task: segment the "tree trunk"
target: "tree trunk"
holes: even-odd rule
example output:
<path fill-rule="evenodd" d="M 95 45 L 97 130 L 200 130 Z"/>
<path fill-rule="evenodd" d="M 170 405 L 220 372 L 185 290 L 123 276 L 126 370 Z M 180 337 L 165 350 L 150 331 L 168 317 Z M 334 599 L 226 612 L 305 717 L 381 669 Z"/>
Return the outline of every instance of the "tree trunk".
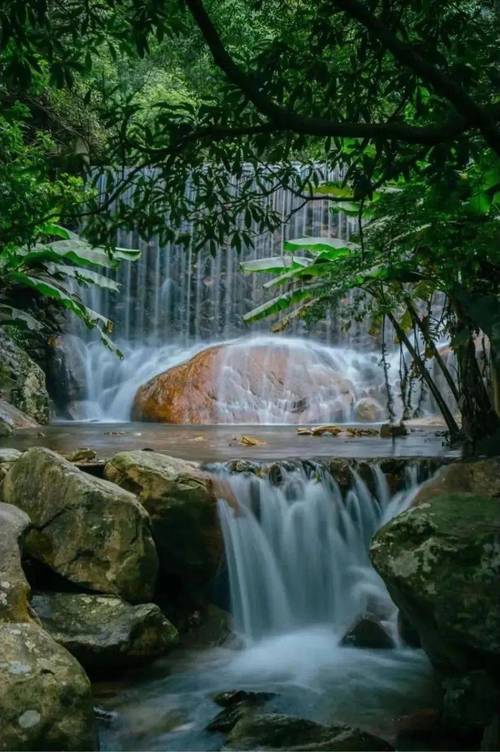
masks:
<path fill-rule="evenodd" d="M 493 406 L 477 362 L 474 341 L 470 332 L 466 342 L 457 346 L 456 350 L 460 384 L 460 391 L 459 406 L 462 417 L 462 429 L 468 440 L 474 443 L 478 440 L 492 435 L 500 429 L 500 419 Z"/>
<path fill-rule="evenodd" d="M 460 429 L 443 397 L 420 356 L 395 317 L 390 312 L 388 316 L 395 330 L 398 337 L 408 350 L 416 366 L 420 372 L 422 377 L 429 388 L 442 414 L 450 433 L 450 439 L 456 439 L 460 434 Z"/>

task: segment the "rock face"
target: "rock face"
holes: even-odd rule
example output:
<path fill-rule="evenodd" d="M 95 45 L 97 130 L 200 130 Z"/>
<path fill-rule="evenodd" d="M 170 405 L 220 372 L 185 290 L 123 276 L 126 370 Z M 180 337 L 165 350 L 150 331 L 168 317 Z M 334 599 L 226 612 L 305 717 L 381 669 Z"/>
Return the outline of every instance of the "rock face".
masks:
<path fill-rule="evenodd" d="M 461 493 L 466 492 L 488 497 L 500 498 L 500 457 L 466 462 L 454 462 L 439 469 L 436 474 L 423 485 L 412 502 L 412 506 L 417 506 L 439 495 L 453 493 Z"/>
<path fill-rule="evenodd" d="M 437 668 L 460 671 L 485 667 L 489 668 L 500 667 L 500 500 L 463 493 L 438 496 L 400 515 L 378 532 L 372 544 L 371 555 L 375 567 L 383 578 L 394 600 L 410 623 L 418 630 L 423 647 Z"/>
<path fill-rule="evenodd" d="M 229 736 L 226 748 L 241 750 L 272 749 L 301 750 L 317 750 L 336 751 L 391 750 L 392 748 L 387 742 L 361 730 L 340 726 L 323 726 L 314 722 L 296 717 L 279 714 L 257 715 L 259 714 L 245 716 L 236 723 Z"/>
<path fill-rule="evenodd" d="M 29 605 L 30 588 L 25 576 L 21 562 L 21 549 L 24 536 L 29 526 L 30 521 L 27 515 L 19 509 L 11 505 L 0 503 L 0 621 L 27 622 L 33 621 Z"/>
<path fill-rule="evenodd" d="M 42 448 L 32 448 L 23 454 L 9 472 L 3 482 L 4 500 L 19 507 L 29 515 L 32 525 L 26 540 L 26 549 L 31 557 L 44 563 L 57 573 L 80 587 L 99 592 L 118 595 L 131 602 L 151 601 L 154 592 L 158 566 L 157 554 L 151 533 L 149 517 L 133 495 L 109 482 L 86 474 L 52 451 Z"/>
<path fill-rule="evenodd" d="M 32 605 L 44 627 L 56 641 L 72 653 L 85 668 L 95 670 L 122 667 L 144 662 L 164 654 L 178 641 L 177 631 L 155 604 L 131 605 L 116 597 L 112 596 L 72 593 L 47 593 L 34 594 Z"/>
<path fill-rule="evenodd" d="M 348 647 L 352 647 L 374 649 L 389 649 L 394 647 L 394 642 L 390 636 L 376 618 L 369 615 L 366 615 L 357 622 L 347 633 L 342 640 L 341 644 Z"/>
<path fill-rule="evenodd" d="M 383 420 L 385 416 L 385 412 L 384 410 L 378 401 L 372 398 L 361 398 L 354 406 L 354 419 L 363 422 L 375 422 Z"/>
<path fill-rule="evenodd" d="M 0 329 L 0 394 L 11 404 L 39 423 L 47 423 L 49 416 L 49 399 L 45 382 L 45 376 L 41 368 L 4 332 Z"/>
<path fill-rule="evenodd" d="M 161 569 L 164 574 L 188 587 L 206 583 L 214 576 L 219 563 L 223 547 L 222 538 L 217 516 L 217 502 L 211 477 L 200 470 L 196 464 L 152 452 L 133 451 L 116 454 L 105 466 L 105 477 L 126 489 L 134 492 L 151 517 L 153 532 L 158 551 Z"/>
<path fill-rule="evenodd" d="M 50 354 L 47 377 L 49 390 L 60 413 L 66 414 L 71 403 L 77 403 L 85 400 L 87 395 L 87 379 L 84 343 L 77 335 L 65 334 L 54 337 L 49 340 Z"/>
<path fill-rule="evenodd" d="M 94 750 L 98 748 L 97 739 L 94 723 L 90 682 L 85 673 L 76 660 L 39 627 L 28 624 L 0 624 L 0 750 Z"/>
<path fill-rule="evenodd" d="M 345 375 L 345 364 L 314 355 L 310 351 L 282 343 L 257 342 L 248 344 L 233 343 L 212 347 L 202 351 L 189 360 L 153 378 L 138 390 L 133 407 L 133 419 L 180 424 L 241 423 L 255 423 L 262 419 L 294 423 L 318 422 L 325 419 L 325 405 L 329 405 L 328 421 L 348 420 L 357 397 L 354 385 Z"/>
<path fill-rule="evenodd" d="M 8 471 L 16 460 L 22 455 L 18 450 L 6 448 L 0 448 L 0 502 L 2 498 L 1 484 Z"/>
<path fill-rule="evenodd" d="M 5 400 L 0 398 L 0 437 L 10 435 L 15 429 L 30 428 L 36 428 L 38 423 L 13 405 L 9 403 Z"/>

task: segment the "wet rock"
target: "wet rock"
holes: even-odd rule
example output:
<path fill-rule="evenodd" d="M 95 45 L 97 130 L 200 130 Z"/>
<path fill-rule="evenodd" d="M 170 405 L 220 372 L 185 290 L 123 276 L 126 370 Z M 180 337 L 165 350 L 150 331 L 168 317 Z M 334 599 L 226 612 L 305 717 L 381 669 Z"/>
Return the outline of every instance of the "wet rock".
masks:
<path fill-rule="evenodd" d="M 216 703 L 223 707 L 231 707 L 243 702 L 255 706 L 260 706 L 264 704 L 275 697 L 276 697 L 276 693 L 270 692 L 257 692 L 241 690 L 230 690 L 216 694 L 213 698 Z"/>
<path fill-rule="evenodd" d="M 16 344 L 4 331 L 0 329 L 0 393 L 8 402 L 38 423 L 47 423 L 49 418 L 49 398 L 45 381 L 45 375 L 42 370 L 21 347 Z"/>
<path fill-rule="evenodd" d="M 380 438 L 394 438 L 406 436 L 409 433 L 407 427 L 402 423 L 394 424 L 388 423 L 384 423 L 380 428 Z"/>
<path fill-rule="evenodd" d="M 228 738 L 228 742 L 225 748 L 246 750 L 265 749 L 308 750 L 312 752 L 316 750 L 330 750 L 334 752 L 338 750 L 392 750 L 391 746 L 385 741 L 360 730 L 344 726 L 324 726 L 314 722 L 296 717 L 279 714 L 259 715 L 246 715 L 236 723 Z"/>
<path fill-rule="evenodd" d="M 500 665 L 500 500 L 468 494 L 451 494 L 437 497 L 398 516 L 375 535 L 371 548 L 371 557 L 375 567 L 384 580 L 393 599 L 403 614 L 417 629 L 424 648 L 437 668 L 461 672 L 466 670 Z"/>
<path fill-rule="evenodd" d="M 329 403 L 332 420 L 344 420 L 356 398 L 354 385 L 337 367 L 309 350 L 279 342 L 262 342 L 247 344 L 231 343 L 210 347 L 196 354 L 193 358 L 154 377 L 137 391 L 133 408 L 133 419 L 181 424 L 257 423 L 262 410 L 273 411 L 273 405 L 280 405 L 276 414 L 286 415 L 291 423 L 307 423 L 321 420 L 324 413 L 322 406 L 325 402 Z M 322 394 L 322 400 L 311 400 L 311 395 Z M 309 380 L 304 380 L 304 372 L 309 373 Z M 234 398 L 240 393 L 241 399 Z"/>
<path fill-rule="evenodd" d="M 133 495 L 113 484 L 82 472 L 69 462 L 50 450 L 42 448 L 31 448 L 19 458 L 3 481 L 3 493 L 6 501 L 24 510 L 31 518 L 32 526 L 27 535 L 26 548 L 27 553 L 76 585 L 94 591 L 118 595 L 132 602 L 150 601 L 154 592 L 158 561 L 148 515 Z"/>
<path fill-rule="evenodd" d="M 30 588 L 21 565 L 23 540 L 30 523 L 28 516 L 18 508 L 8 504 L 0 503 L 0 622 L 8 621 L 17 622 L 32 622 L 32 614 L 29 604 Z"/>
<path fill-rule="evenodd" d="M 486 459 L 461 462 L 453 462 L 442 467 L 426 482 L 422 486 L 412 502 L 412 506 L 417 506 L 443 494 L 468 492 L 487 497 L 500 498 L 500 456 Z"/>
<path fill-rule="evenodd" d="M 65 413 L 69 403 L 84 401 L 87 395 L 87 372 L 85 346 L 82 340 L 77 335 L 65 334 L 50 338 L 49 343 L 50 355 L 48 360 L 47 377 L 49 390 L 57 407 L 61 412 Z"/>
<path fill-rule="evenodd" d="M 398 611 L 397 622 L 399 636 L 403 643 L 414 648 L 421 648 L 421 640 L 418 631 L 405 616 L 405 615 Z"/>
<path fill-rule="evenodd" d="M 395 745 L 397 750 L 417 752 L 424 749 L 452 749 L 442 745 L 446 740 L 442 727 L 440 713 L 434 708 L 424 708 L 408 715 L 396 719 L 395 727 L 396 733 L 396 740 Z"/>
<path fill-rule="evenodd" d="M 40 628 L 32 624 L 0 624 L 0 750 L 97 750 L 98 746 L 93 713 L 90 683 L 84 671 L 75 659 Z"/>
<path fill-rule="evenodd" d="M 18 450 L 6 448 L 0 448 L 0 502 L 2 498 L 1 484 L 8 471 L 16 460 L 22 455 Z"/>
<path fill-rule="evenodd" d="M 355 420 L 362 422 L 377 422 L 383 420 L 385 415 L 385 411 L 378 401 L 372 398 L 362 398 L 355 403 L 353 410 Z"/>
<path fill-rule="evenodd" d="M 239 721 L 250 714 L 255 713 L 257 708 L 261 707 L 277 695 L 273 693 L 259 692 L 252 692 L 241 690 L 233 690 L 220 693 L 214 696 L 213 701 L 224 708 L 210 723 L 207 727 L 207 730 L 223 733 L 229 733 Z"/>
<path fill-rule="evenodd" d="M 464 674 L 445 677 L 443 684 L 444 692 L 442 718 L 444 727 L 451 730 L 479 740 L 483 733 L 484 728 L 491 723 L 500 705 L 500 690 L 491 677 L 486 671 L 473 671 Z"/>
<path fill-rule="evenodd" d="M 204 585 L 215 575 L 223 550 L 222 536 L 217 515 L 217 502 L 213 479 L 196 464 L 154 452 L 133 451 L 116 454 L 105 466 L 105 477 L 124 488 L 137 493 L 139 500 L 151 517 L 153 533 L 158 550 L 161 570 L 167 578 L 173 578 L 187 588 Z"/>
<path fill-rule="evenodd" d="M 236 643 L 237 639 L 231 628 L 231 615 L 226 611 L 211 603 L 209 603 L 191 613 L 188 617 L 182 631 L 182 642 L 184 646 L 195 647 L 213 647 Z"/>
<path fill-rule="evenodd" d="M 93 671 L 144 663 L 167 652 L 178 642 L 177 630 L 165 617 L 158 606 L 154 604 L 131 605 L 114 596 L 72 593 L 46 593 L 34 594 L 32 605 L 47 632 L 77 658 L 84 667 Z"/>
<path fill-rule="evenodd" d="M 0 437 L 10 436 L 14 430 L 25 428 L 36 428 L 39 424 L 33 419 L 5 400 L 0 398 Z"/>
<path fill-rule="evenodd" d="M 365 615 L 352 627 L 348 631 L 341 641 L 342 645 L 350 647 L 376 649 L 389 649 L 394 647 L 394 641 L 375 617 L 369 615 Z"/>
<path fill-rule="evenodd" d="M 78 464 L 80 463 L 93 462 L 97 459 L 97 453 L 95 450 L 88 448 L 79 448 L 66 457 L 70 462 Z"/>

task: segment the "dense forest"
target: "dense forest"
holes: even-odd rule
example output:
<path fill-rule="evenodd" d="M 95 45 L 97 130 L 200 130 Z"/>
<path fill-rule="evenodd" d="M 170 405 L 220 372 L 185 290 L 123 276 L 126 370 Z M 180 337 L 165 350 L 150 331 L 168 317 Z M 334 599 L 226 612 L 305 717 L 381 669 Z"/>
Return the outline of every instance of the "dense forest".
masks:
<path fill-rule="evenodd" d="M 500 750 L 500 1 L 491 0 L 0 0 L 0 752 L 33 750 L 387 750 Z"/>
<path fill-rule="evenodd" d="M 470 441 L 498 431 L 498 292 L 499 133 L 497 43 L 498 9 L 495 3 L 371 2 L 321 3 L 226 2 L 54 3 L 5 3 L 2 10 L 2 317 L 27 322 L 32 298 L 48 298 L 79 315 L 107 338 L 110 324 L 84 307 L 67 280 L 87 285 L 110 284 L 99 271 L 118 262 L 127 254 L 113 248 L 116 227 L 132 227 L 146 237 L 183 241 L 182 221 L 192 220 L 197 250 L 231 242 L 236 249 L 252 243 L 251 222 L 265 231 L 283 220 L 263 206 L 263 197 L 283 186 L 308 199 L 329 197 L 333 206 L 360 219 L 357 247 L 324 252 L 309 269 L 299 268 L 275 281 L 279 293 L 257 317 L 292 306 L 292 316 L 318 316 L 350 289 L 365 289 L 369 301 L 366 312 L 380 327 L 387 318 L 411 355 L 416 378 L 424 379 L 442 408 L 453 439 L 462 431 Z M 443 403 L 426 364 L 436 357 L 460 409 L 462 429 Z M 456 355 L 456 372 L 450 373 L 435 344 L 447 337 Z M 341 169 L 338 184 L 318 184 L 317 162 Z M 260 188 L 235 192 L 231 182 L 248 169 Z M 444 315 L 431 316 L 431 303 L 439 295 Z M 413 332 L 423 337 L 425 351 L 414 351 Z M 20 292 L 26 303 L 22 313 L 11 309 Z"/>

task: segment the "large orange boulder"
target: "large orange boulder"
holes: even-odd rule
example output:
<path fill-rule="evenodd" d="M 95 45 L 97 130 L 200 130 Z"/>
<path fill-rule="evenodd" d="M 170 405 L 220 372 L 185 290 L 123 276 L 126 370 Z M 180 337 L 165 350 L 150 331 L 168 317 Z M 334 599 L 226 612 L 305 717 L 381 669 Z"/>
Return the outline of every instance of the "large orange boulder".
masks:
<path fill-rule="evenodd" d="M 314 344 L 305 344 L 297 340 L 272 340 L 268 336 L 253 340 L 237 341 L 207 348 L 185 362 L 157 375 L 138 390 L 133 407 L 133 420 L 188 424 L 240 423 L 297 423 L 351 420 L 354 402 L 361 396 L 346 373 L 348 369 L 341 356 L 331 349 Z"/>

